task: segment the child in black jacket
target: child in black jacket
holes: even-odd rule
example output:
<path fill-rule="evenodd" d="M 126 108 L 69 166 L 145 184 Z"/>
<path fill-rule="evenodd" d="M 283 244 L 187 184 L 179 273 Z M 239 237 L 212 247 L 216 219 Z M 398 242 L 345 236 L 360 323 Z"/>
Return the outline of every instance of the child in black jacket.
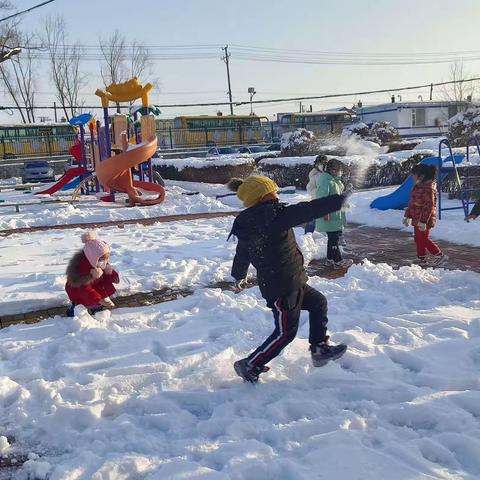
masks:
<path fill-rule="evenodd" d="M 235 220 L 230 234 L 239 238 L 232 268 L 232 275 L 238 282 L 245 279 L 250 263 L 256 268 L 259 287 L 274 315 L 275 329 L 265 342 L 246 358 L 235 362 L 234 367 L 237 374 L 247 382 L 257 382 L 260 374 L 269 370 L 265 365 L 279 354 L 296 336 L 301 310 L 308 310 L 310 319 L 310 331 L 309 340 L 313 366 L 323 366 L 330 360 L 339 359 L 347 349 L 347 345 L 328 345 L 327 329 L 327 301 L 324 295 L 306 284 L 308 279 L 303 264 L 303 257 L 297 245 L 292 227 L 300 225 L 316 218 L 320 218 L 341 208 L 345 200 L 344 195 L 334 195 L 289 206 L 279 203 L 277 193 L 278 187 L 273 180 L 262 176 L 250 176 L 244 180 L 232 179 L 227 186 L 243 201 L 246 208 Z"/>

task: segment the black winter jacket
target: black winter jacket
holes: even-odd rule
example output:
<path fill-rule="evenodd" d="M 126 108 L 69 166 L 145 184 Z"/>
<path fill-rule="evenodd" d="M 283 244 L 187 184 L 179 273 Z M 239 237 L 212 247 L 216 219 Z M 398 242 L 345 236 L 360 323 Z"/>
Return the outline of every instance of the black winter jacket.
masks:
<path fill-rule="evenodd" d="M 472 209 L 470 213 L 470 215 L 475 215 L 477 218 L 480 214 L 480 200 L 477 200 Z"/>
<path fill-rule="evenodd" d="M 340 210 L 344 197 L 340 195 L 334 195 L 307 202 L 303 202 L 288 206 L 275 200 L 258 204 L 243 211 L 235 219 L 229 238 L 232 234 L 238 238 L 238 242 L 231 273 L 237 281 L 246 277 L 250 263 L 256 268 L 259 287 L 264 298 L 270 303 L 278 298 L 292 293 L 305 285 L 308 279 L 303 264 L 303 257 L 297 245 L 292 227 L 300 225 L 333 212 Z"/>

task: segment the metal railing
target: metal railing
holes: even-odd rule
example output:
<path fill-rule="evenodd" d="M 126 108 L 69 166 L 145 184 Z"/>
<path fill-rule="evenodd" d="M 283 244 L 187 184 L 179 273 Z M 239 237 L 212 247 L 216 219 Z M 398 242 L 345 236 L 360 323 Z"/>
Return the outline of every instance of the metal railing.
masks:
<path fill-rule="evenodd" d="M 215 146 L 225 146 L 273 143 L 278 142 L 283 134 L 303 127 L 320 136 L 340 133 L 347 123 L 339 122 L 306 123 L 302 125 L 284 125 L 272 122 L 256 126 L 242 125 L 224 128 L 212 127 L 189 129 L 170 128 L 157 130 L 158 144 L 160 150 L 170 150 L 192 148 L 205 148 Z M 45 156 L 50 157 L 58 155 L 67 155 L 76 138 L 75 134 L 56 135 L 49 133 L 42 135 L 27 137 L 0 137 L 0 159 L 9 159 Z"/>
<path fill-rule="evenodd" d="M 0 137 L 0 159 L 8 159 L 44 156 L 52 157 L 52 156 L 68 154 L 71 147 L 76 137 L 75 134 L 59 135 L 46 134 L 45 135 L 26 137 Z"/>

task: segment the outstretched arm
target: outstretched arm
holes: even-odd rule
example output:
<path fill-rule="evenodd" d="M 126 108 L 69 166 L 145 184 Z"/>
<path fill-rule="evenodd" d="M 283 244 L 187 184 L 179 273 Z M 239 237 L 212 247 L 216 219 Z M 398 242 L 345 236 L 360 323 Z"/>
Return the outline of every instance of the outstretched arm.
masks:
<path fill-rule="evenodd" d="M 250 263 L 250 258 L 248 250 L 248 245 L 246 241 L 239 239 L 238 238 L 238 242 L 235 255 L 232 266 L 231 275 L 237 280 L 241 280 L 246 278 L 248 270 Z"/>
<path fill-rule="evenodd" d="M 315 219 L 323 217 L 328 214 L 340 210 L 346 198 L 344 195 L 332 195 L 325 197 L 316 199 L 309 202 L 303 202 L 285 207 L 272 224 L 272 227 L 279 230 L 283 230 L 303 224 Z"/>

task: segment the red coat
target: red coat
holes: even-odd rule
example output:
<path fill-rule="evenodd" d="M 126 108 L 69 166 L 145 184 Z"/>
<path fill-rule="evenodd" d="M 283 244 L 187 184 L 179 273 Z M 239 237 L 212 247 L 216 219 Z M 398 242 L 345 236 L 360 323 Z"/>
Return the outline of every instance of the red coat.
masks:
<path fill-rule="evenodd" d="M 114 270 L 110 275 L 104 274 L 96 280 L 91 274 L 92 267 L 83 252 L 79 251 L 71 260 L 67 268 L 67 281 L 65 289 L 71 302 L 76 305 L 92 306 L 96 305 L 103 299 L 114 294 L 116 290 L 113 284 L 119 282 L 119 274 Z"/>
<path fill-rule="evenodd" d="M 412 225 L 416 226 L 420 223 L 425 223 L 427 228 L 431 228 L 435 225 L 436 221 L 437 189 L 435 181 L 428 181 L 428 182 L 416 184 L 413 188 L 410 195 L 409 205 L 405 212 L 405 217 L 412 219 Z"/>

